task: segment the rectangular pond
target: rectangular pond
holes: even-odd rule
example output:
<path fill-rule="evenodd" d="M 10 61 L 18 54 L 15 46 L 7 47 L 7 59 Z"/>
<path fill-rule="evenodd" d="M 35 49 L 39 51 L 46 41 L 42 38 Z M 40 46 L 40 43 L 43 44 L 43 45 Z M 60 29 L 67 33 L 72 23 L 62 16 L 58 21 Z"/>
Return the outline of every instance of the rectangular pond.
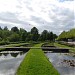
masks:
<path fill-rule="evenodd" d="M 65 53 L 46 53 L 46 55 L 49 59 L 49 60 L 58 71 L 60 74 L 61 75 L 75 75 L 75 57 L 72 56 Z"/>
<path fill-rule="evenodd" d="M 19 51 L 4 51 L 0 52 L 0 75 L 15 75 L 15 73 L 17 69 L 22 61 L 26 54 L 25 52 Z"/>

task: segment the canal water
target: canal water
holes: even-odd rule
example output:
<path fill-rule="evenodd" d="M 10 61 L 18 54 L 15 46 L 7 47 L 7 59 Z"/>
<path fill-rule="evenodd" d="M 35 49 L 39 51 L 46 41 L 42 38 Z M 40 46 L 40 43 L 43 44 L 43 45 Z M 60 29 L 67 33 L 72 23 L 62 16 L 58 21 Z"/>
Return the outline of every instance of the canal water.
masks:
<path fill-rule="evenodd" d="M 1 52 L 0 53 L 0 75 L 15 75 L 15 73 L 20 64 L 24 58 L 26 54 L 26 53 L 19 51 L 14 51 L 16 52 L 12 51 L 3 51 Z"/>
<path fill-rule="evenodd" d="M 46 53 L 46 55 L 49 59 L 49 60 L 58 71 L 60 74 L 61 75 L 75 75 L 75 57 L 74 57 L 69 54 L 63 53 Z"/>
<path fill-rule="evenodd" d="M 15 73 L 18 68 L 20 64 L 24 58 L 26 54 L 26 52 L 18 51 L 3 51 L 1 52 L 0 53 L 0 75 L 15 75 Z M 75 75 L 75 55 L 74 57 L 70 55 L 63 53 L 46 53 L 46 55 L 49 59 L 50 62 L 52 62 L 53 66 L 59 71 L 60 75 Z"/>

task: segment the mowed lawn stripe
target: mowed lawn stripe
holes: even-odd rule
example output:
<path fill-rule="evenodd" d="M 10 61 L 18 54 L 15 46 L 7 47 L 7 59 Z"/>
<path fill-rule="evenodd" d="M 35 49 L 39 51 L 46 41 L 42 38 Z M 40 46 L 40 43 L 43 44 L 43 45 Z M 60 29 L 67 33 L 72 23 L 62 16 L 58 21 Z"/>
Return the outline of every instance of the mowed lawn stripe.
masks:
<path fill-rule="evenodd" d="M 58 72 L 49 61 L 47 57 L 45 55 L 41 49 L 30 49 L 26 56 L 22 62 L 16 73 L 16 75 L 60 75 Z M 42 45 L 40 44 L 36 45 L 35 44 L 35 48 L 37 46 L 37 47 Z"/>

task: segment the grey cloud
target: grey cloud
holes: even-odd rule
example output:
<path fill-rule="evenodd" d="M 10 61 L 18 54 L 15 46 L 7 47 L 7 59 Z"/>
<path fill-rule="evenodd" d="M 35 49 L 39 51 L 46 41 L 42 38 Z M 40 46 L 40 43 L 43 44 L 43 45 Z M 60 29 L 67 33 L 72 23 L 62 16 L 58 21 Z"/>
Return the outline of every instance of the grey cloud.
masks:
<path fill-rule="evenodd" d="M 71 11 L 68 9 L 63 9 L 59 7 L 54 7 L 56 8 L 51 11 L 56 13 L 54 14 L 56 15 L 50 15 L 50 17 L 53 21 L 52 25 L 55 25 L 58 29 L 59 30 L 63 29 L 64 30 L 68 30 L 74 27 L 74 20 L 75 16 L 73 11 Z"/>
<path fill-rule="evenodd" d="M 73 0 L 57 0 L 60 2 L 71 1 L 75 1 Z"/>
<path fill-rule="evenodd" d="M 9 30 L 13 27 L 16 26 L 16 25 L 3 23 L 0 23 L 0 25 L 3 29 L 6 25 L 7 26 Z M 19 28 L 23 28 L 28 31 L 31 31 L 29 30 L 33 27 L 32 26 L 21 25 L 17 26 Z"/>
<path fill-rule="evenodd" d="M 5 24 L 1 23 L 0 24 L 0 25 L 3 29 L 6 25 L 10 30 L 12 26 L 11 24 L 7 24 L 3 23 Z"/>
<path fill-rule="evenodd" d="M 45 29 L 50 30 L 48 31 L 52 31 L 58 34 L 60 34 L 58 33 L 62 30 L 68 30 L 74 27 L 74 20 L 75 16 L 74 18 L 74 12 L 69 10 L 70 9 L 62 9 L 59 7 L 58 9 L 57 6 L 54 6 L 54 10 L 51 11 L 56 15 L 52 15 L 50 11 L 49 12 L 49 18 L 52 19 L 53 22 L 48 22 L 43 19 L 44 18 L 33 16 L 32 15 L 31 20 L 35 22 L 39 25 L 39 30 L 41 31 Z M 56 9 L 57 9 L 57 10 L 56 11 Z"/>
<path fill-rule="evenodd" d="M 46 23 L 46 21 L 40 17 L 32 16 L 31 17 L 31 21 L 35 21 L 36 23 L 40 23 L 41 26 L 43 24 Z"/>
<path fill-rule="evenodd" d="M 17 17 L 18 15 L 16 13 L 4 12 L 2 13 L 0 13 L 0 20 L 13 23 L 25 25 L 29 25 L 30 24 L 24 21 L 19 20 Z"/>
<path fill-rule="evenodd" d="M 31 11 L 33 11 L 33 8 L 29 5 L 31 5 L 31 1 L 29 0 L 18 0 L 18 1 L 20 5 L 16 7 L 18 7 L 20 9 L 22 8 L 21 4 L 22 5 L 23 2 L 27 8 Z"/>
<path fill-rule="evenodd" d="M 16 27 L 21 28 L 22 28 L 29 32 L 31 30 L 32 26 L 20 25 Z M 7 26 L 9 30 L 13 27 L 17 25 L 9 24 L 4 23 L 6 24 L 0 23 L 0 25 L 3 29 L 6 25 Z"/>
<path fill-rule="evenodd" d="M 37 27 L 40 31 L 41 33 L 44 29 L 45 30 L 56 32 L 55 29 L 56 31 L 56 26 L 52 25 L 52 23 L 50 22 L 45 21 L 45 20 L 40 17 L 32 16 L 31 19 L 32 21 L 36 22 L 38 26 Z"/>
<path fill-rule="evenodd" d="M 42 18 L 41 17 L 31 16 L 31 21 L 34 21 L 35 22 L 40 26 L 47 28 L 51 27 L 51 28 L 55 27 L 52 25 L 52 22 L 48 22 Z"/>
<path fill-rule="evenodd" d="M 41 17 L 37 17 L 37 16 L 33 14 L 31 15 L 29 20 L 27 21 L 32 21 L 36 23 L 38 25 L 36 25 L 40 32 L 41 32 L 45 29 L 47 29 L 49 31 L 53 31 L 55 33 L 59 34 L 59 32 L 64 30 L 68 30 L 74 27 L 74 21 L 75 17 L 74 12 L 69 10 L 68 8 L 64 8 L 58 7 L 52 4 L 49 5 L 52 7 L 51 10 L 48 10 L 49 15 L 48 13 L 50 20 L 51 18 L 52 22 L 48 22 Z M 19 14 L 7 12 L 2 12 L 4 13 L 0 13 L 0 20 L 13 23 L 19 24 L 18 28 L 19 27 L 22 27 L 28 30 L 29 30 L 33 27 L 26 21 L 23 21 L 18 19 L 17 17 Z M 33 7 L 30 6 L 30 2 L 31 4 L 32 0 L 31 1 L 29 0 L 18 0 L 21 6 L 22 4 L 23 3 L 24 3 L 26 7 L 30 12 L 34 12 Z M 14 25 L 6 24 L 0 24 L 1 27 L 1 25 L 4 26 L 8 26 L 10 28 Z M 46 13 L 46 12 L 44 8 L 40 8 L 42 9 L 42 12 Z M 23 7 L 19 6 L 16 7 L 20 9 Z"/>
<path fill-rule="evenodd" d="M 63 8 L 55 6 L 54 7 L 53 9 L 52 7 L 52 13 L 53 11 L 56 15 L 63 16 L 67 16 L 71 14 L 72 16 L 73 14 L 72 18 L 73 16 L 74 18 L 74 11 L 69 10 L 69 8 Z"/>
<path fill-rule="evenodd" d="M 33 27 L 26 21 L 22 21 L 17 18 L 18 15 L 16 13 L 4 12 L 6 13 L 2 12 L 4 13 L 0 13 L 0 21 L 7 22 L 5 23 L 0 23 L 0 25 L 1 27 L 8 26 L 9 29 L 14 26 L 16 26 L 16 24 L 19 24 L 17 26 L 20 28 L 24 28 L 28 31 Z M 7 23 L 8 21 L 8 25 Z"/>
<path fill-rule="evenodd" d="M 26 6 L 30 11 L 35 11 L 31 8 L 33 7 L 27 6 Z"/>
<path fill-rule="evenodd" d="M 62 30 L 68 30 L 74 27 L 74 12 L 69 10 L 69 8 L 62 8 L 57 6 L 53 4 L 50 4 L 50 7 L 52 7 L 51 10 L 48 10 L 49 14 L 48 13 L 50 20 L 51 18 L 53 22 L 48 22 L 41 17 L 37 17 L 36 15 L 29 16 L 31 17 L 31 21 L 35 22 L 37 24 L 37 28 L 39 28 L 40 32 L 44 30 L 45 29 L 50 30 L 48 31 L 52 31 L 58 34 L 60 34 L 58 33 Z M 34 12 L 32 7 L 30 6 L 31 2 L 30 0 L 24 0 L 26 1 L 23 0 L 23 1 L 28 9 L 32 12 L 33 11 Z M 40 8 L 42 8 L 42 12 L 45 12 L 46 13 L 43 7 Z M 21 1 L 20 2 L 21 4 Z M 54 14 L 53 15 L 53 13 L 54 13 Z"/>

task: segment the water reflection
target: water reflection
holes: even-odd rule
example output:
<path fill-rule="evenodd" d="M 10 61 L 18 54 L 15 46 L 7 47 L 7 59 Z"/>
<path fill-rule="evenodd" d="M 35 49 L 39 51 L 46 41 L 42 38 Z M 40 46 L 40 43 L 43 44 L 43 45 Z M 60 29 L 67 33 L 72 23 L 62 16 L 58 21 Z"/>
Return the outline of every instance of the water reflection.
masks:
<path fill-rule="evenodd" d="M 2 53 L 0 53 L 0 56 L 2 56 Z"/>
<path fill-rule="evenodd" d="M 12 58 L 13 57 L 17 57 L 18 55 L 18 53 L 11 53 Z"/>
<path fill-rule="evenodd" d="M 4 56 L 6 56 L 10 53 L 3 53 Z"/>
<path fill-rule="evenodd" d="M 75 75 L 75 57 L 69 55 L 65 55 L 62 53 L 46 53 L 46 54 L 49 59 L 51 63 L 52 61 L 52 63 L 57 70 L 59 71 L 60 75 Z"/>
<path fill-rule="evenodd" d="M 15 73 L 21 62 L 26 54 L 25 52 L 17 51 L 13 52 L 15 51 L 6 51 L 4 52 L 0 52 L 0 75 L 15 75 Z"/>
<path fill-rule="evenodd" d="M 8 57 L 10 53 L 11 57 L 17 57 L 19 54 L 20 56 L 25 54 L 27 52 L 19 51 L 14 51 L 16 52 L 12 51 L 3 51 L 5 52 L 0 52 L 0 57 L 3 56 L 3 55 Z"/>

